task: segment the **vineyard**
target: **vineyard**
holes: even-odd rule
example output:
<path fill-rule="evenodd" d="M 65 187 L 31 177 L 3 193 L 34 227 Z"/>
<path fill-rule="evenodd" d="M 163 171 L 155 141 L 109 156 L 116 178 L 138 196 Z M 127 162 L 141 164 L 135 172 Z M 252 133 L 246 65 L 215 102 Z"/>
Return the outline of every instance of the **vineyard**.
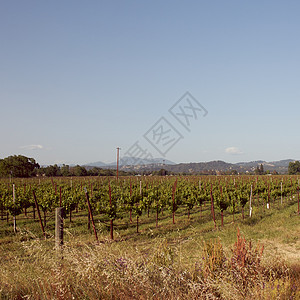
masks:
<path fill-rule="evenodd" d="M 151 259 L 143 259 L 142 266 L 146 268 L 145 274 L 150 274 L 154 265 L 161 269 L 154 271 L 165 277 L 161 272 L 173 272 L 168 262 L 175 263 L 174 253 L 181 252 L 177 258 L 181 268 L 184 260 L 187 269 L 192 268 L 186 282 L 182 283 L 184 289 L 193 284 L 202 284 L 213 299 L 222 298 L 211 282 L 224 275 L 218 272 L 229 262 L 233 265 L 233 258 L 227 259 L 223 248 L 233 242 L 232 233 L 239 227 L 248 226 L 249 231 L 260 222 L 276 214 L 288 212 L 288 217 L 299 225 L 299 176 L 144 176 L 127 177 L 101 177 L 2 179 L 0 183 L 0 251 L 10 251 L 17 254 L 6 254 L 3 264 L 13 261 L 12 257 L 20 256 L 16 247 L 22 247 L 22 254 L 32 262 L 32 258 L 39 253 L 46 255 L 54 254 L 55 216 L 55 209 L 62 206 L 64 213 L 64 261 L 70 268 L 69 259 L 81 260 L 83 248 L 88 245 L 85 255 L 91 259 L 98 259 L 105 262 L 101 267 L 106 275 L 101 274 L 101 280 L 106 280 L 107 291 L 98 286 L 98 292 L 77 291 L 72 283 L 63 283 L 73 287 L 64 287 L 65 292 L 56 288 L 57 278 L 53 275 L 56 283 L 52 286 L 37 286 L 35 298 L 43 298 L 40 294 L 52 292 L 54 298 L 70 298 L 74 295 L 87 299 L 102 298 L 138 299 L 140 295 L 115 294 L 111 296 L 115 288 L 132 290 L 132 285 L 138 284 L 125 282 L 123 277 L 112 284 L 109 278 L 126 273 L 131 260 L 131 267 L 137 268 L 137 260 L 145 255 L 143 246 L 147 248 L 147 258 L 152 253 Z M 288 291 L 289 295 L 296 295 L 297 290 L 293 286 L 290 275 L 283 276 L 283 266 L 273 269 L 274 277 L 268 279 L 266 283 L 270 289 L 276 282 L 280 288 L 276 297 Z M 177 248 L 178 241 L 190 240 L 193 235 L 194 251 L 199 251 L 199 256 L 207 257 L 205 270 L 198 273 L 194 270 L 198 263 L 189 258 L 191 249 L 186 249 L 186 255 L 182 257 L 182 246 Z M 0 295 L 12 295 L 12 299 L 32 293 L 30 280 L 22 278 L 17 292 L 13 287 L 8 293 L 9 279 L 2 274 L 3 287 L 0 291 Z M 244 257 L 243 268 L 248 259 L 254 259 L 247 265 L 260 264 L 261 251 L 255 250 L 238 234 L 235 253 L 244 250 L 253 257 Z M 163 287 L 154 299 L 165 298 L 197 298 L 201 294 L 180 291 L 164 290 Z M 223 245 L 218 241 L 197 242 L 200 234 L 208 238 L 220 236 L 217 233 L 231 234 L 230 240 Z M 243 299 L 253 286 L 240 279 L 244 288 L 236 292 L 236 299 Z M 133 262 L 133 256 L 124 258 L 126 249 L 139 253 Z M 57 261 L 47 267 L 47 271 L 52 268 L 52 272 L 64 272 L 61 268 L 57 271 Z M 141 288 L 140 293 L 149 293 L 141 298 L 150 298 L 152 288 Z M 89 266 L 91 273 L 87 277 L 100 276 L 93 266 Z M 36 261 L 44 264 L 45 258 L 36 257 Z M 78 275 L 74 270 L 68 269 L 74 278 Z M 163 284 L 160 280 L 168 280 L 159 278 L 155 285 Z M 228 270 L 236 267 L 226 265 Z M 114 266 L 109 276 L 106 273 Z M 267 279 L 260 277 L 260 283 Z M 257 282 L 260 275 L 255 273 Z M 39 264 L 37 272 L 42 272 Z M 22 290 L 27 283 L 27 290 Z M 142 272 L 135 269 L 131 272 Z M 47 256 L 47 261 L 53 260 Z M 210 282 L 209 287 L 204 284 Z M 296 243 L 298 238 L 294 237 Z M 15 246 L 11 245 L 12 240 Z"/>
<path fill-rule="evenodd" d="M 237 215 L 241 214 L 242 218 L 250 217 L 254 214 L 263 215 L 266 210 L 292 204 L 297 202 L 299 215 L 299 180 L 297 176 L 271 177 L 262 176 L 258 177 L 233 176 L 207 177 L 128 177 L 116 179 L 94 177 L 59 179 L 15 179 L 12 184 L 12 180 L 2 180 L 0 187 L 0 206 L 1 220 L 9 221 L 11 217 L 16 221 L 21 213 L 27 219 L 40 219 L 43 234 L 47 229 L 47 220 L 54 218 L 54 211 L 56 207 L 63 207 L 66 215 L 71 223 L 73 215 L 86 214 L 87 229 L 90 229 L 91 217 L 96 217 L 98 222 L 108 225 L 113 240 L 113 225 L 125 228 L 132 227 L 134 223 L 138 233 L 140 223 L 147 223 L 148 217 L 155 215 L 156 227 L 158 227 L 160 217 L 172 216 L 171 222 L 175 224 L 176 214 L 186 214 L 187 218 L 191 216 L 209 221 L 208 212 L 215 227 L 224 225 L 224 215 L 231 215 L 233 223 Z"/>

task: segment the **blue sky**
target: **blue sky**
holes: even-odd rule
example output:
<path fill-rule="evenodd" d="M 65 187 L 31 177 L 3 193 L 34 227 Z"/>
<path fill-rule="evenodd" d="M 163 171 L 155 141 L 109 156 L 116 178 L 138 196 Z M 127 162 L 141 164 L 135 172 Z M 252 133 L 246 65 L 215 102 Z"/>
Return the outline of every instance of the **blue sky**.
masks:
<path fill-rule="evenodd" d="M 269 161 L 290 158 L 299 159 L 300 141 L 299 137 L 300 79 L 299 1 L 77 1 L 0 1 L 0 87 L 0 132 L 1 136 L 0 159 L 16 153 L 35 158 L 41 164 L 66 163 L 82 164 L 97 161 L 112 162 L 116 157 L 116 147 L 120 147 L 122 157 L 137 140 L 143 149 L 155 157 L 163 157 L 143 136 L 162 116 L 184 137 L 165 153 L 165 158 L 177 162 L 195 162 L 221 159 L 228 162 L 248 161 L 261 159 Z M 188 131 L 167 111 L 188 91 L 209 112 L 205 117 L 198 115 Z"/>

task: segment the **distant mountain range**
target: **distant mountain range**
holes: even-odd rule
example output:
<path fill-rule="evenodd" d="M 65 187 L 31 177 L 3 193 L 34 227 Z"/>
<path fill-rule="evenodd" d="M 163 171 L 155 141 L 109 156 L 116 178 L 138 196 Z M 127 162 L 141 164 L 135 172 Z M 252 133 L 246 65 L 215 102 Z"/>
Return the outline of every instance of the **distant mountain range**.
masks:
<path fill-rule="evenodd" d="M 260 160 L 256 161 L 246 162 L 233 163 L 229 163 L 222 161 L 216 161 L 193 163 L 181 163 L 177 164 L 171 161 L 162 158 L 146 159 L 140 159 L 132 157 L 124 157 L 120 159 L 119 166 L 121 170 L 142 172 L 147 171 L 159 170 L 163 168 L 170 172 L 179 173 L 185 173 L 190 174 L 208 172 L 208 173 L 217 172 L 223 172 L 236 170 L 238 172 L 253 172 L 256 168 L 262 164 L 265 171 L 269 171 L 271 172 L 276 171 L 279 173 L 283 174 L 288 172 L 289 163 L 295 161 L 294 159 L 289 159 L 277 161 L 268 162 Z M 116 162 L 111 163 L 107 164 L 100 161 L 84 165 L 85 167 L 116 168 Z"/>
<path fill-rule="evenodd" d="M 195 163 L 183 163 L 166 167 L 167 170 L 172 172 L 179 173 L 199 173 L 207 171 L 223 172 L 236 170 L 238 172 L 253 172 L 256 168 L 262 164 L 264 168 L 264 171 L 269 171 L 271 172 L 276 171 L 282 174 L 288 172 L 289 163 L 295 161 L 292 159 L 288 159 L 286 160 L 282 160 L 278 161 L 268 162 L 260 160 L 256 161 L 235 163 L 236 164 L 228 163 L 221 161 L 215 161 Z"/>
<path fill-rule="evenodd" d="M 141 159 L 133 157 L 128 157 L 126 156 L 121 158 L 119 162 L 119 166 L 130 166 L 145 165 L 162 164 L 171 165 L 175 165 L 175 163 L 171 161 L 167 160 L 163 158 L 145 159 Z M 109 168 L 116 167 L 116 162 L 109 163 L 105 163 L 101 161 L 90 163 L 83 165 L 86 166 L 92 167 Z"/>

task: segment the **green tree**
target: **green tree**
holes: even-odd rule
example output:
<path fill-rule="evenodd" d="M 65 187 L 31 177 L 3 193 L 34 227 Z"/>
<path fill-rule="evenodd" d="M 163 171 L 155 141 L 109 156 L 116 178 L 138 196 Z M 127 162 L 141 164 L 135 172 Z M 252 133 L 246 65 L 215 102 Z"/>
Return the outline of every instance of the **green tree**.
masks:
<path fill-rule="evenodd" d="M 77 165 L 76 166 L 71 168 L 71 173 L 76 176 L 87 176 L 87 174 L 88 174 L 86 169 L 84 167 Z"/>
<path fill-rule="evenodd" d="M 0 176 L 6 177 L 10 176 L 15 177 L 28 177 L 33 176 L 36 174 L 36 170 L 40 167 L 38 163 L 32 158 L 30 158 L 20 155 L 14 155 L 0 160 Z"/>
<path fill-rule="evenodd" d="M 60 169 L 61 175 L 64 176 L 69 176 L 71 175 L 70 170 L 70 169 L 69 165 L 66 165 L 64 163 Z"/>
<path fill-rule="evenodd" d="M 260 164 L 260 166 L 257 165 L 257 167 L 255 171 L 255 174 L 258 175 L 264 175 L 265 174 L 263 164 Z"/>
<path fill-rule="evenodd" d="M 298 161 L 294 161 L 296 162 L 291 162 L 289 163 L 288 172 L 291 176 L 292 175 L 300 174 L 300 162 Z"/>
<path fill-rule="evenodd" d="M 260 170 L 259 168 L 260 172 L 260 175 L 263 175 L 264 173 L 264 168 L 262 163 L 260 166 Z"/>
<path fill-rule="evenodd" d="M 61 176 L 61 171 L 59 167 L 58 167 L 56 163 L 55 165 L 51 165 L 46 167 L 43 167 L 39 169 L 38 174 L 42 174 L 40 175 L 46 174 L 44 175 L 50 177 Z"/>
<path fill-rule="evenodd" d="M 160 169 L 160 172 L 159 170 L 158 175 L 162 176 L 166 176 L 168 173 L 167 174 L 167 170 L 163 169 Z"/>

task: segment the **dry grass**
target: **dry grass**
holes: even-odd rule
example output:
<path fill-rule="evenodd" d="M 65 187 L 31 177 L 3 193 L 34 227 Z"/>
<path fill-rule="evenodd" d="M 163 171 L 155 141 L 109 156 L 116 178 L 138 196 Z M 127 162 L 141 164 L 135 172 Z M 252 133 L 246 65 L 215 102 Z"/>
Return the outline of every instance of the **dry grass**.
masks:
<path fill-rule="evenodd" d="M 92 242 L 82 242 L 75 238 L 64 245 L 63 254 L 52 249 L 53 241 L 34 239 L 25 240 L 19 244 L 22 255 L 18 255 L 13 251 L 6 254 L 0 263 L 0 291 L 1 299 L 300 299 L 299 284 L 300 265 L 289 267 L 279 260 L 268 261 L 263 255 L 263 249 L 261 245 L 254 246 L 238 233 L 236 242 L 230 251 L 226 254 L 220 239 L 203 242 L 199 253 L 190 253 L 194 258 L 193 265 L 186 257 L 186 253 L 182 256 L 181 243 L 172 244 L 165 239 L 153 239 L 149 247 L 149 242 L 138 246 L 129 242 L 105 243 L 98 245 Z M 190 245 L 195 242 L 191 240 Z"/>

